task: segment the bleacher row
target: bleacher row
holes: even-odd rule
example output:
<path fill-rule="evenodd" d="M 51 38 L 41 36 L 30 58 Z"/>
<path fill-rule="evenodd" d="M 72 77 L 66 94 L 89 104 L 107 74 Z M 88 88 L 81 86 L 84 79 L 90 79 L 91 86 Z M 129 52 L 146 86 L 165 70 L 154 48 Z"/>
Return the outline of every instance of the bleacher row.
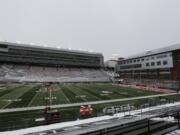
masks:
<path fill-rule="evenodd" d="M 109 82 L 110 80 L 108 75 L 102 69 L 88 68 L 64 68 L 50 67 L 34 66 L 14 65 L 1 64 L 0 67 L 0 81 L 22 82 Z"/>
<path fill-rule="evenodd" d="M 119 74 L 113 71 L 109 70 L 106 71 L 108 75 L 114 78 L 115 78 L 118 77 L 116 78 L 120 77 Z"/>

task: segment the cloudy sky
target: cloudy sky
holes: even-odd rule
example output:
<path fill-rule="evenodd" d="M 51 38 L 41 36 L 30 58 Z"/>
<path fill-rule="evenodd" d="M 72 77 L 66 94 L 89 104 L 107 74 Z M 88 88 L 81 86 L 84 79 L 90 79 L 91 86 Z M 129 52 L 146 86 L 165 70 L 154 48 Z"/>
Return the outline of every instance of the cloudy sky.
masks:
<path fill-rule="evenodd" d="M 79 49 L 103 53 L 106 60 L 117 55 L 124 57 L 141 52 L 177 43 L 180 43 L 180 0 L 0 0 L 0 40 L 6 40 L 11 42 L 20 41 L 26 43 L 34 43 L 40 45 L 58 46 L 64 48 L 71 48 L 77 50 Z"/>

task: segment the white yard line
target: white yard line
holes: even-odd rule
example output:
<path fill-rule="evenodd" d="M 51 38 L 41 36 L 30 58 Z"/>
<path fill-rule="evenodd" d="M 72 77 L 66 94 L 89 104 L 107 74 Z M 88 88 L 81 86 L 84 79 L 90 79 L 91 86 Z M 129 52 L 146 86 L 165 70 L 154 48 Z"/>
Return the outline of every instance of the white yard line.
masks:
<path fill-rule="evenodd" d="M 63 95 L 69 103 L 71 103 L 69 99 L 65 94 L 61 88 L 60 89 Z"/>
<path fill-rule="evenodd" d="M 10 102 L 8 103 L 2 107 L 0 108 L 3 109 L 12 103 L 14 102 Z M 19 95 L 16 99 L 17 99 L 23 95 L 31 89 L 28 89 L 28 90 L 23 93 L 24 94 Z M 8 92 L 7 94 L 9 94 Z M 6 95 L 6 94 L 5 93 L 5 95 Z"/>
<path fill-rule="evenodd" d="M 5 109 L 6 107 L 12 103 L 13 102 L 9 102 L 2 107 L 1 108 L 1 109 Z"/>
<path fill-rule="evenodd" d="M 85 90 L 82 89 L 84 88 L 80 86 L 78 87 L 79 89 L 80 90 L 87 94 L 88 95 L 92 96 L 93 97 L 98 100 L 102 100 L 101 99 L 94 95 Z"/>
<path fill-rule="evenodd" d="M 31 100 L 28 105 L 28 107 L 31 105 L 39 93 L 37 92 L 33 98 Z"/>

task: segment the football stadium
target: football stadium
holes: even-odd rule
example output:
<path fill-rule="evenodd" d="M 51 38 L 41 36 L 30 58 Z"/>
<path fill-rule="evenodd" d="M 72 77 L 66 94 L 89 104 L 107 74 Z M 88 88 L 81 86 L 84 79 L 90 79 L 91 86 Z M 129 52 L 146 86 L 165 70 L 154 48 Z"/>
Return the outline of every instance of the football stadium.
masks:
<path fill-rule="evenodd" d="M 180 25 L 180 0 L 0 0 L 0 135 L 180 135 Z"/>
<path fill-rule="evenodd" d="M 124 81 L 125 77 L 121 76 L 121 72 L 119 77 L 115 77 L 111 74 L 116 74 L 104 67 L 104 59 L 101 53 L 88 52 L 44 47 L 22 44 L 6 42 L 1 42 L 0 45 L 0 118 L 0 131 L 9 131 L 24 128 L 63 122 L 69 121 L 82 120 L 89 118 L 93 118 L 98 116 L 111 115 L 122 112 L 131 111 L 137 109 L 144 108 L 148 106 L 154 106 L 166 103 L 172 103 L 179 100 L 179 95 L 175 92 L 179 89 L 166 89 L 159 87 L 131 84 Z"/>

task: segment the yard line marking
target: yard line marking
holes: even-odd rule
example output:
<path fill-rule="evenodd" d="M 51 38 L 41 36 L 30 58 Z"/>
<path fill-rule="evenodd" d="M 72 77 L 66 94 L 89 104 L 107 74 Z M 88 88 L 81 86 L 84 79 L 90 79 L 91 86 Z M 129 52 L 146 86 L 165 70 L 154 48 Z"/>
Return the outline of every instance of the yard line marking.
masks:
<path fill-rule="evenodd" d="M 77 94 L 74 92 L 75 90 L 72 91 L 72 89 L 68 89 L 77 96 L 74 97 L 78 97 L 78 95 L 81 100 L 82 98 L 82 100 L 87 102 L 88 100 L 86 98 L 79 96 L 78 92 Z M 73 87 L 74 87 L 74 86 L 73 85 Z"/>
<path fill-rule="evenodd" d="M 6 107 L 11 104 L 11 102 L 6 103 L 3 107 L 2 105 L 1 109 L 7 108 Z"/>
<path fill-rule="evenodd" d="M 78 86 L 81 88 L 86 90 L 85 92 L 86 92 L 94 97 L 99 100 L 103 100 L 102 99 L 92 94 L 88 91 L 87 90 L 91 90 L 90 88 L 86 88 L 83 86 Z M 96 93 L 95 91 L 94 93 Z M 98 93 L 97 92 L 97 94 L 98 94 Z"/>
<path fill-rule="evenodd" d="M 34 96 L 30 102 L 29 101 L 28 107 L 31 105 L 39 93 L 37 91 L 35 95 L 36 96 Z"/>
<path fill-rule="evenodd" d="M 15 98 L 17 99 L 23 95 L 31 89 L 29 88 L 25 90 L 23 90 L 25 91 Z M 0 108 L 4 109 L 5 108 L 12 103 L 14 102 L 9 102 L 2 107 Z M 16 90 L 14 91 L 19 91 L 15 89 L 19 88 L 18 87 L 13 88 Z M 6 95 L 7 97 L 7 94 L 11 94 L 11 92 L 7 93 Z M 20 87 L 26 86 L 24 85 Z M 12 90 L 12 92 L 13 92 L 13 91 Z M 5 95 L 4 94 L 4 96 L 5 96 Z M 2 95 L 2 97 L 3 97 L 3 96 Z"/>
<path fill-rule="evenodd" d="M 60 90 L 68 102 L 71 103 L 69 99 L 65 94 L 61 88 L 59 87 Z"/>
<path fill-rule="evenodd" d="M 80 86 L 75 86 L 78 88 L 79 88 L 80 91 L 82 91 L 88 95 L 91 95 L 89 96 L 93 97 L 98 100 L 102 100 L 101 99 L 94 95 L 93 95 L 87 91 L 83 90 L 84 88 Z"/>

